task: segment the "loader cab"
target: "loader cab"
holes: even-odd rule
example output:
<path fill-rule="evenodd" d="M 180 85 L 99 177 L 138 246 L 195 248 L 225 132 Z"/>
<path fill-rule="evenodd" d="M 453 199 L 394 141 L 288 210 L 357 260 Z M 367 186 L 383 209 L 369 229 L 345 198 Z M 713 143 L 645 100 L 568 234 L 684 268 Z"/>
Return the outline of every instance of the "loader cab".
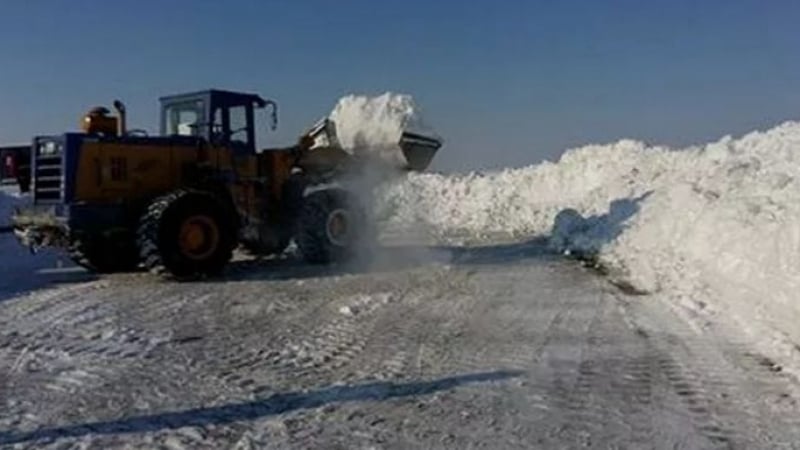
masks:
<path fill-rule="evenodd" d="M 253 110 L 272 106 L 272 129 L 277 123 L 277 106 L 273 101 L 265 100 L 258 95 L 215 90 L 171 96 L 161 98 L 161 136 L 192 136 L 201 138 L 215 145 L 226 146 L 238 153 L 255 153 L 256 141 L 254 120 L 255 114 Z"/>

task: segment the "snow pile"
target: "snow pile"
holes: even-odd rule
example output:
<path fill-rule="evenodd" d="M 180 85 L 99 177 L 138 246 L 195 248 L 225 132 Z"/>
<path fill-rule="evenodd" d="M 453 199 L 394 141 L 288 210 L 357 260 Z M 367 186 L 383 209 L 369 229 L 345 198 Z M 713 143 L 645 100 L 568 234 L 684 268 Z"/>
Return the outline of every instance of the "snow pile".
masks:
<path fill-rule="evenodd" d="M 774 289 L 779 286 L 795 286 L 800 279 L 800 182 L 800 123 L 788 123 L 764 133 L 755 132 L 737 140 L 727 137 L 715 143 L 678 152 L 661 149 L 640 149 L 641 160 L 636 169 L 636 175 L 610 182 L 597 191 L 606 191 L 608 211 L 599 216 L 576 220 L 574 213 L 564 212 L 556 218 L 552 233 L 552 242 L 556 248 L 595 257 L 617 277 L 625 280 L 642 291 L 655 291 L 665 288 L 680 289 L 689 278 L 707 284 L 722 277 L 737 284 L 741 282 L 753 289 Z M 623 189 L 621 183 L 628 183 L 628 189 Z M 618 171 L 611 176 L 620 176 L 622 171 Z"/>
<path fill-rule="evenodd" d="M 713 308 L 729 310 L 745 324 L 758 322 L 800 344 L 800 302 L 794 298 L 800 284 L 800 123 L 789 122 L 766 132 L 755 132 L 738 139 L 726 137 L 717 142 L 678 151 L 627 140 L 604 146 L 593 145 L 568 151 L 559 162 L 483 174 L 456 175 L 413 174 L 388 186 L 382 194 L 380 203 L 387 226 L 424 228 L 440 240 L 467 235 L 475 237 L 504 233 L 516 236 L 549 236 L 553 249 L 595 260 L 616 280 L 639 292 L 664 292 L 691 302 L 706 303 L 716 298 Z"/>
<path fill-rule="evenodd" d="M 20 195 L 10 189 L 6 190 L 4 188 L 0 190 L 0 227 L 6 227 L 10 226 L 11 216 L 16 206 L 21 206 L 26 201 L 26 197 Z"/>
<path fill-rule="evenodd" d="M 35 255 L 20 244 L 12 233 L 0 233 L 0 301 L 14 293 L 18 293 L 38 286 L 45 282 L 35 272 L 41 269 L 49 269 L 64 265 L 66 259 L 58 251 L 45 249 Z M 28 195 L 19 195 L 15 189 L 0 188 L 0 228 L 8 228 L 11 224 L 10 219 L 15 207 L 22 206 L 31 200 Z"/>
<path fill-rule="evenodd" d="M 611 199 L 633 197 L 646 191 L 647 187 L 642 181 L 668 169 L 672 152 L 661 149 L 647 149 L 643 144 L 632 141 L 623 141 L 609 146 L 590 146 L 567 152 L 558 163 L 545 162 L 536 166 L 485 173 L 472 173 L 464 175 L 412 174 L 387 186 L 381 194 L 379 205 L 388 227 L 401 228 L 411 226 L 424 227 L 428 232 L 446 240 L 454 236 L 489 236 L 498 234 L 516 236 L 543 235 L 549 233 L 556 215 L 565 208 L 572 207 L 586 214 L 598 214 L 607 211 Z M 649 174 L 641 173 L 649 168 Z"/>
<path fill-rule="evenodd" d="M 402 134 L 407 131 L 438 139 L 438 135 L 423 120 L 418 108 L 410 95 L 388 93 L 375 97 L 352 95 L 341 98 L 329 116 L 336 125 L 336 131 L 339 143 L 349 153 L 360 156 L 376 156 L 394 166 L 404 166 L 406 162 L 399 145 Z"/>

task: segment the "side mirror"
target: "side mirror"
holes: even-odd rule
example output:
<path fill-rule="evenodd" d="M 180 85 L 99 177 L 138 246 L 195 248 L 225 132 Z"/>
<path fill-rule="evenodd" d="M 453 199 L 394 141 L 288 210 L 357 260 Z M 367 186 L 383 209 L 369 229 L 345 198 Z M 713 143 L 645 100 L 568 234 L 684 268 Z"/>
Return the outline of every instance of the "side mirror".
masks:
<path fill-rule="evenodd" d="M 271 107 L 271 115 L 270 128 L 273 132 L 277 129 L 278 121 L 278 106 L 276 102 L 272 100 L 266 100 L 264 103 L 265 108 L 267 106 Z"/>

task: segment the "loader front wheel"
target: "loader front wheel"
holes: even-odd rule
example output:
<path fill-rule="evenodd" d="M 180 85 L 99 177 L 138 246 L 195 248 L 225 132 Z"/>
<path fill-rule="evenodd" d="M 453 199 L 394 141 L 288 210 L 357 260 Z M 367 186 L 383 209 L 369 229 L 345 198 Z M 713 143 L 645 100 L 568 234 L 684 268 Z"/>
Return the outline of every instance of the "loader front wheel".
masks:
<path fill-rule="evenodd" d="M 352 259 L 364 253 L 368 246 L 366 239 L 366 215 L 353 196 L 339 189 L 331 189 L 312 193 L 305 197 L 298 219 L 296 242 L 301 253 L 306 261 L 317 264 L 324 264 Z"/>
<path fill-rule="evenodd" d="M 230 260 L 235 243 L 235 235 L 232 229 L 232 223 L 220 201 L 210 194 L 180 190 L 159 198 L 152 202 L 140 221 L 138 240 L 140 255 L 145 267 L 152 272 L 169 275 L 177 279 L 193 279 L 218 274 Z"/>

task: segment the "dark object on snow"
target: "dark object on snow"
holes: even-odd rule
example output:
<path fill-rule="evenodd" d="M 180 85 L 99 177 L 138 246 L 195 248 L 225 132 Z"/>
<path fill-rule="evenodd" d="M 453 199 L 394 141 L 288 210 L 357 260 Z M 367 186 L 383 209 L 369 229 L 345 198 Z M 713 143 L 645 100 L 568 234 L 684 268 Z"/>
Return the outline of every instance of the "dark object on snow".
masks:
<path fill-rule="evenodd" d="M 12 146 L 0 147 L 0 184 L 4 185 L 13 184 L 18 184 L 21 192 L 28 192 L 30 188 L 31 173 L 30 168 L 30 146 L 17 145 L 19 146 Z"/>

